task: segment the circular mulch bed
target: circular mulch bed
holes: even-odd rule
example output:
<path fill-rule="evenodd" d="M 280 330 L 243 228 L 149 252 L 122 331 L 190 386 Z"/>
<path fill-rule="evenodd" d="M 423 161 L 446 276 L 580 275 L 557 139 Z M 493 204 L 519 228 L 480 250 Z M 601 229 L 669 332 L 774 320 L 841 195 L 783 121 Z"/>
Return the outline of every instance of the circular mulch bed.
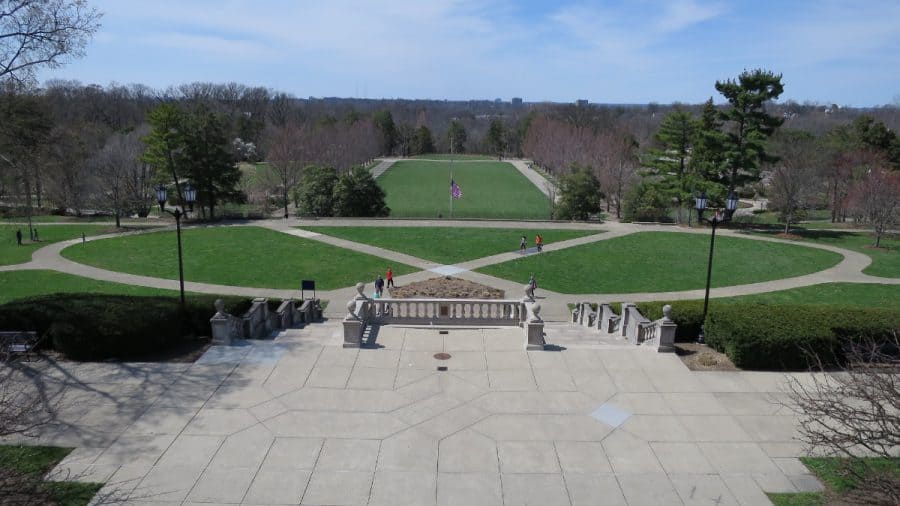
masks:
<path fill-rule="evenodd" d="M 388 288 L 391 298 L 459 298 L 482 299 L 504 299 L 505 291 L 463 279 L 449 276 L 428 279 L 424 281 L 411 283 L 400 287 Z"/>

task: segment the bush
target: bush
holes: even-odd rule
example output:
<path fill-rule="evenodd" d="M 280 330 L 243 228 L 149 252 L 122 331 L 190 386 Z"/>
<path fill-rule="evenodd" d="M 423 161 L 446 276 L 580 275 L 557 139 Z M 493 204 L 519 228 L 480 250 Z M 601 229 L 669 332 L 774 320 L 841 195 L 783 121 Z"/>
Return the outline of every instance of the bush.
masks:
<path fill-rule="evenodd" d="M 645 316 L 651 320 L 655 320 L 663 317 L 662 307 L 667 304 L 672 305 L 672 319 L 678 326 L 676 330 L 676 341 L 684 342 L 695 341 L 699 334 L 702 323 L 703 311 L 703 300 L 691 300 L 689 301 L 659 302 L 647 302 L 637 303 L 638 310 Z"/>
<path fill-rule="evenodd" d="M 35 331 L 46 337 L 45 344 L 73 359 L 80 360 L 128 359 L 176 345 L 188 339 L 210 334 L 209 318 L 215 313 L 214 302 L 217 296 L 195 296 L 186 299 L 185 311 L 183 315 L 177 298 L 160 296 L 150 297 L 83 294 L 56 294 L 18 300 L 0 306 L 0 329 Z M 240 310 L 247 303 L 245 298 L 230 297 L 225 299 L 228 312 Z"/>
<path fill-rule="evenodd" d="M 876 308 L 852 308 L 830 305 L 769 305 L 750 303 L 719 304 L 709 313 L 705 337 L 708 345 L 727 354 L 736 366 L 746 369 L 791 370 L 804 370 L 810 367 L 808 352 L 815 352 L 826 366 L 833 366 L 845 362 L 844 349 L 849 340 L 856 341 L 863 338 L 886 339 L 900 331 L 900 313 L 892 309 Z"/>
<path fill-rule="evenodd" d="M 669 215 L 671 207 L 671 200 L 659 186 L 650 182 L 643 182 L 631 189 L 625 199 L 624 206 L 624 221 L 636 221 L 671 222 L 672 220 Z"/>

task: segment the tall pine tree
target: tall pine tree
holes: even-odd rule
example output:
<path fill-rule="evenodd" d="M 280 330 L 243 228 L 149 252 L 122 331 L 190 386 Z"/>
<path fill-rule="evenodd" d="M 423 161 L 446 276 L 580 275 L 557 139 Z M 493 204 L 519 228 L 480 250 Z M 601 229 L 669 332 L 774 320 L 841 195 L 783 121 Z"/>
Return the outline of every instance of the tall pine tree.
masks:
<path fill-rule="evenodd" d="M 650 150 L 647 154 L 646 166 L 649 170 L 644 174 L 656 176 L 656 184 L 664 194 L 676 201 L 680 210 L 684 202 L 689 201 L 691 196 L 691 191 L 696 185 L 696 179 L 691 172 L 690 161 L 698 129 L 698 122 L 690 113 L 680 108 L 677 108 L 664 117 L 655 138 L 662 148 Z"/>
<path fill-rule="evenodd" d="M 234 161 L 223 122 L 218 115 L 210 111 L 202 110 L 187 117 L 184 129 L 184 147 L 179 154 L 182 166 L 185 167 L 185 175 L 192 180 L 198 191 L 198 202 L 208 208 L 210 219 L 214 217 L 214 209 L 218 201 L 239 201 L 243 198 L 241 192 L 237 190 L 237 185 L 240 181 L 241 173 Z"/>

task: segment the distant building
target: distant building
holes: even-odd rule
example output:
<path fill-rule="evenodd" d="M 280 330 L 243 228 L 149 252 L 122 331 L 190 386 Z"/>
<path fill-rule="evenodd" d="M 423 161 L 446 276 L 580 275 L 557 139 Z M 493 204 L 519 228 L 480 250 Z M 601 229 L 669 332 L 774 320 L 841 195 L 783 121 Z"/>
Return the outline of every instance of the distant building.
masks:
<path fill-rule="evenodd" d="M 575 101 L 575 105 L 579 107 L 586 107 L 589 105 L 589 101 L 586 99 L 579 99 Z"/>
<path fill-rule="evenodd" d="M 511 100 L 512 105 L 515 106 L 522 106 L 523 102 L 523 99 L 519 97 L 513 97 Z"/>

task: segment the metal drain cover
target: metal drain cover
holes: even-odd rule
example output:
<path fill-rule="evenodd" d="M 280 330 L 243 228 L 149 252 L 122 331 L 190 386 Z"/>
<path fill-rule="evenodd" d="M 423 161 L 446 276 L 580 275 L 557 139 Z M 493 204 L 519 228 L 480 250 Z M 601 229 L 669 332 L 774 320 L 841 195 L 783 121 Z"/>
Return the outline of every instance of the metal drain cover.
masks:
<path fill-rule="evenodd" d="M 451 355 L 447 353 L 437 353 L 433 355 L 433 359 L 434 358 L 438 360 L 447 360 L 451 358 Z"/>

